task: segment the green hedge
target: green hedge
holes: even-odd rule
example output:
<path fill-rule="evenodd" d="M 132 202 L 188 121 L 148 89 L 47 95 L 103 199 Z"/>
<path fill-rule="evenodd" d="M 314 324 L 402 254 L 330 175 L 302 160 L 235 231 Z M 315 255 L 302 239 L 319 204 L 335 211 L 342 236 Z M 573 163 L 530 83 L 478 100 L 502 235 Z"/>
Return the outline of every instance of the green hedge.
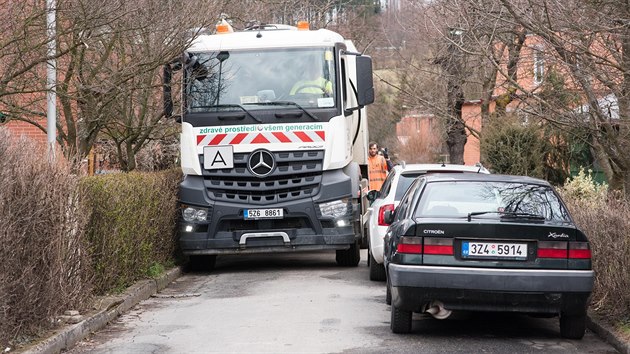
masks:
<path fill-rule="evenodd" d="M 179 169 L 147 173 L 122 173 L 89 177 L 78 177 L 78 167 L 70 165 L 61 155 L 51 160 L 45 148 L 33 147 L 32 142 L 13 137 L 0 126 L 0 229 L 0 337 L 0 348 L 20 348 L 55 326 L 57 317 L 67 310 L 86 310 L 92 297 L 122 290 L 137 280 L 156 275 L 174 263 L 176 251 L 177 188 L 182 176 Z"/>
<path fill-rule="evenodd" d="M 85 206 L 90 215 L 86 237 L 90 246 L 90 253 L 93 261 L 95 294 L 102 294 L 124 288 L 137 280 L 151 275 L 166 265 L 172 264 L 176 247 L 176 207 L 177 187 L 182 175 L 178 169 L 154 173 L 141 173 L 137 172 L 96 176 L 83 178 L 80 183 L 83 193 L 86 197 Z"/>

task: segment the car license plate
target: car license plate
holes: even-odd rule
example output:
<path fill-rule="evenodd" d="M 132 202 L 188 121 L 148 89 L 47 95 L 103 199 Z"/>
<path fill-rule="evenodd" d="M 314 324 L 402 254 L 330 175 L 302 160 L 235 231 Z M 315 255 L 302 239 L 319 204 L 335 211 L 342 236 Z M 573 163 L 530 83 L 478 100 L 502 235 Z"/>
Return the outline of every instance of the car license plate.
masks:
<path fill-rule="evenodd" d="M 528 248 L 526 243 L 506 243 L 484 242 L 463 241 L 462 244 L 462 258 L 490 258 L 507 259 L 526 260 L 527 258 Z"/>
<path fill-rule="evenodd" d="M 283 218 L 283 208 L 277 208 L 275 209 L 244 209 L 244 219 L 274 219 Z"/>

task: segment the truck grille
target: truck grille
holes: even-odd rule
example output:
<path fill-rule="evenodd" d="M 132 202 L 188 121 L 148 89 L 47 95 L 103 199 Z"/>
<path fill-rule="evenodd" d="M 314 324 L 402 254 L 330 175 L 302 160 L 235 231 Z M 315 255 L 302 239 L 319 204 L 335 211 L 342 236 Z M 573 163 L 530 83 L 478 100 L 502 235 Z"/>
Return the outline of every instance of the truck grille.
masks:
<path fill-rule="evenodd" d="M 204 182 L 209 198 L 216 201 L 221 201 L 257 205 L 262 205 L 285 202 L 314 196 L 319 192 L 319 188 L 322 178 L 324 150 L 316 151 L 293 151 L 272 153 L 276 162 L 276 168 L 267 176 L 260 178 L 251 173 L 247 166 L 248 159 L 251 153 L 237 153 L 233 155 L 234 169 L 203 170 Z M 203 155 L 199 156 L 202 167 L 203 165 Z"/>

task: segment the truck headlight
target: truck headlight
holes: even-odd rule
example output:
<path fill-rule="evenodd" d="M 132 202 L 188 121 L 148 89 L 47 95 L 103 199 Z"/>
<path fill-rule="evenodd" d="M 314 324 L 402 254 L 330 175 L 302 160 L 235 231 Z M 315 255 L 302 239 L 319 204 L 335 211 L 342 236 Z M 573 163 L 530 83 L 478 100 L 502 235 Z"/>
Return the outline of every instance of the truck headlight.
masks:
<path fill-rule="evenodd" d="M 206 221 L 207 217 L 207 210 L 203 209 L 198 209 L 196 213 L 196 219 L 199 221 Z"/>
<path fill-rule="evenodd" d="M 207 220 L 208 211 L 206 209 L 187 206 L 183 208 L 182 212 L 182 216 L 185 221 L 188 222 L 202 221 L 203 222 Z"/>
<path fill-rule="evenodd" d="M 351 214 L 351 205 L 348 199 L 340 199 L 342 200 L 337 200 L 329 202 L 319 204 L 320 214 L 325 217 L 330 217 L 337 218 L 346 216 Z"/>
<path fill-rule="evenodd" d="M 196 220 L 196 209 L 190 207 L 186 207 L 188 208 L 183 209 L 182 214 L 184 220 L 188 222 L 191 222 Z"/>

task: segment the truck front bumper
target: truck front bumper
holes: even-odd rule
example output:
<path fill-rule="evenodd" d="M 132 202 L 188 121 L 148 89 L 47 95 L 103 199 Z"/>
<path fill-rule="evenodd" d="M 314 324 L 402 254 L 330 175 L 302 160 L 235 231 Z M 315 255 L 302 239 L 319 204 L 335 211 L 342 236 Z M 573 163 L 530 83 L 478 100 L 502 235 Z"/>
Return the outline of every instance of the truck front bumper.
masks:
<path fill-rule="evenodd" d="M 267 205 L 249 205 L 245 203 L 228 202 L 211 200 L 205 190 L 203 178 L 198 176 L 188 176 L 180 186 L 179 197 L 180 204 L 207 209 L 208 213 L 206 222 L 186 222 L 180 216 L 179 229 L 179 245 L 185 255 L 208 255 L 228 254 L 285 252 L 333 249 L 334 250 L 347 249 L 359 239 L 360 233 L 354 231 L 359 217 L 358 206 L 350 193 L 350 179 L 340 171 L 333 171 L 322 175 L 322 187 L 316 196 Z M 279 208 L 283 209 L 283 217 L 279 219 L 268 219 L 248 220 L 244 218 L 244 209 Z M 349 200 L 345 215 L 333 217 L 322 214 L 318 204 L 337 200 Z"/>

